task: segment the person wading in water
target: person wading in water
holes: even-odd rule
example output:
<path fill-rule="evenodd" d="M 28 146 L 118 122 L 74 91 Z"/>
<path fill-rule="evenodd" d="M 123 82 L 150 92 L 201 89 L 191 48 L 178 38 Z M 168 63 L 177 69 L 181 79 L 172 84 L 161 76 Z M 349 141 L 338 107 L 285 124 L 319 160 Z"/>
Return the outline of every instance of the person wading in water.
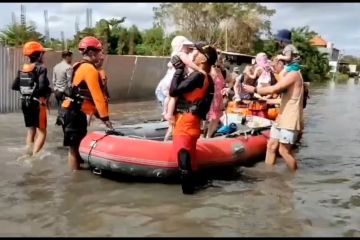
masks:
<path fill-rule="evenodd" d="M 210 75 L 211 67 L 217 62 L 217 54 L 216 49 L 204 43 L 197 43 L 192 53 L 194 63 L 207 73 L 206 75 L 196 70 L 185 77 L 185 66 L 179 57 L 174 56 L 171 60 L 176 70 L 171 84 L 169 93 L 171 97 L 176 97 L 175 114 L 175 124 L 173 132 L 174 157 L 177 159 L 181 177 L 183 194 L 191 194 L 195 191 L 193 174 L 198 169 L 196 161 L 196 146 L 197 140 L 200 136 L 201 132 L 201 121 L 205 120 L 210 108 L 213 99 L 214 89 L 214 83 Z"/>

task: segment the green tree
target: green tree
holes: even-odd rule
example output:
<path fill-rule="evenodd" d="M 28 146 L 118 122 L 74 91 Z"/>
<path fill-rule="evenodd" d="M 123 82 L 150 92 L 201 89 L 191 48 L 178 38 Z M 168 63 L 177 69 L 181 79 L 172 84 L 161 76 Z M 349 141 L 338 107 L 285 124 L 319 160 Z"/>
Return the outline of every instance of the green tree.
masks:
<path fill-rule="evenodd" d="M 128 30 L 129 38 L 128 42 L 129 48 L 128 54 L 131 55 L 137 54 L 136 53 L 136 46 L 142 43 L 142 37 L 140 32 L 136 26 L 134 25 Z"/>
<path fill-rule="evenodd" d="M 116 52 L 119 35 L 119 29 L 121 29 L 121 23 L 125 22 L 126 17 L 122 17 L 124 18 L 118 19 L 113 18 L 109 20 L 102 19 L 96 23 L 95 30 L 95 36 L 99 38 L 102 42 L 104 46 L 104 51 L 110 54 L 115 54 Z"/>
<path fill-rule="evenodd" d="M 317 48 L 311 45 L 311 39 L 318 34 L 310 30 L 308 26 L 292 29 L 292 41 L 299 51 L 302 61 L 303 69 L 302 67 L 302 72 L 305 80 L 312 81 L 323 81 L 327 79 L 327 75 L 330 70 L 329 62 L 326 53 L 320 53 Z"/>
<path fill-rule="evenodd" d="M 76 48 L 80 40 L 81 39 L 87 36 L 93 36 L 98 38 L 102 42 L 104 51 L 109 54 L 114 54 L 118 53 L 119 38 L 122 36 L 123 29 L 124 29 L 121 25 L 125 20 L 127 18 L 123 17 L 124 18 L 118 19 L 113 18 L 108 20 L 104 19 L 101 19 L 96 23 L 94 28 L 86 28 L 79 32 L 74 36 L 74 40 L 71 43 L 71 48 Z"/>
<path fill-rule="evenodd" d="M 174 24 L 178 30 L 184 32 L 184 35 L 190 38 L 194 41 L 203 40 L 211 43 L 223 49 L 227 47 L 229 51 L 234 51 L 246 53 L 250 53 L 253 47 L 254 42 L 258 40 L 261 33 L 270 31 L 270 22 L 264 18 L 274 15 L 275 10 L 269 10 L 264 6 L 257 3 L 167 3 L 162 3 L 158 8 L 154 8 L 155 15 L 154 20 L 154 25 L 164 28 L 169 24 Z"/>
<path fill-rule="evenodd" d="M 270 59 L 281 53 L 281 49 L 279 45 L 274 40 L 270 39 L 270 40 L 261 41 L 263 42 L 263 49 L 259 51 L 258 51 L 255 53 L 261 52 L 265 52 L 269 58 Z"/>
<path fill-rule="evenodd" d="M 44 46 L 48 48 L 50 48 L 56 51 L 60 51 L 64 50 L 64 46 L 65 47 L 62 42 L 58 39 L 51 38 L 49 42 L 46 42 Z"/>
<path fill-rule="evenodd" d="M 36 26 L 32 25 L 26 26 L 19 24 L 12 24 L 8 26 L 5 29 L 0 32 L 0 41 L 4 46 L 19 47 L 23 46 L 26 42 L 31 41 L 38 41 L 44 44 L 44 36 L 40 33 L 36 31 Z"/>
<path fill-rule="evenodd" d="M 143 42 L 137 46 L 136 53 L 142 55 L 154 55 L 158 56 L 169 55 L 170 46 L 171 40 L 165 37 L 164 30 L 160 27 L 154 27 L 143 32 L 142 35 Z"/>

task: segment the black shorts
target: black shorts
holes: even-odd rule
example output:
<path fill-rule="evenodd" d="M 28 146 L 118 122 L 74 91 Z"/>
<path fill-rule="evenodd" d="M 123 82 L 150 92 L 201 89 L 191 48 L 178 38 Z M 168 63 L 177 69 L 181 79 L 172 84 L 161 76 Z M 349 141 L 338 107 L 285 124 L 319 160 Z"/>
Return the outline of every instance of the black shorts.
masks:
<path fill-rule="evenodd" d="M 64 140 L 63 143 L 64 146 L 69 146 L 78 148 L 82 139 L 86 136 L 87 132 L 87 119 L 86 114 L 79 110 L 70 110 L 62 108 L 61 111 L 61 116 L 63 123 Z"/>
<path fill-rule="evenodd" d="M 38 128 L 45 129 L 47 124 L 47 119 L 46 106 L 40 106 L 40 102 L 33 100 L 27 100 L 23 99 L 21 102 L 21 105 L 25 123 L 25 126 L 28 127 Z"/>

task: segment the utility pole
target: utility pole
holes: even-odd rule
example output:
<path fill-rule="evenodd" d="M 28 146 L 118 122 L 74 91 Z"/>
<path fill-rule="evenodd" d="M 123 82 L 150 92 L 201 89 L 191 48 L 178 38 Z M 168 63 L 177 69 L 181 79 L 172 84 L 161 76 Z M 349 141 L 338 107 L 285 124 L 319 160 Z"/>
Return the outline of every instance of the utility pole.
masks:
<path fill-rule="evenodd" d="M 89 19 L 90 27 L 92 27 L 92 8 L 89 8 Z"/>
<path fill-rule="evenodd" d="M 26 9 L 24 5 L 21 5 L 21 25 L 26 26 Z"/>
<path fill-rule="evenodd" d="M 45 36 L 46 42 L 50 42 L 50 37 L 49 28 L 48 15 L 48 11 L 46 10 L 44 10 L 44 14 L 45 28 Z"/>
<path fill-rule="evenodd" d="M 87 28 L 91 28 L 92 26 L 92 10 L 91 8 L 87 8 L 86 11 L 86 26 Z"/>
<path fill-rule="evenodd" d="M 79 26 L 79 18 L 80 17 L 76 16 L 75 23 L 75 34 L 76 34 L 80 31 Z"/>
<path fill-rule="evenodd" d="M 61 31 L 61 38 L 62 44 L 61 42 L 62 47 L 62 51 L 66 50 L 65 45 L 65 40 L 64 31 Z"/>

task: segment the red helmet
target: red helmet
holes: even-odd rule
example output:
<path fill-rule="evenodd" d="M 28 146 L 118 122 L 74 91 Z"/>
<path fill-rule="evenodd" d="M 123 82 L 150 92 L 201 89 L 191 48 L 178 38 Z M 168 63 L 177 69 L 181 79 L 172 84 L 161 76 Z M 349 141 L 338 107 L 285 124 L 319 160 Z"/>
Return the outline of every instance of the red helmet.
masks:
<path fill-rule="evenodd" d="M 42 45 L 38 42 L 34 41 L 26 42 L 23 48 L 23 55 L 26 56 L 31 56 L 33 53 L 38 52 L 44 52 L 45 50 Z"/>
<path fill-rule="evenodd" d="M 95 37 L 87 36 L 82 39 L 79 44 L 79 50 L 86 50 L 87 48 L 91 48 L 99 50 L 102 50 L 102 45 L 100 41 L 96 38 Z"/>

